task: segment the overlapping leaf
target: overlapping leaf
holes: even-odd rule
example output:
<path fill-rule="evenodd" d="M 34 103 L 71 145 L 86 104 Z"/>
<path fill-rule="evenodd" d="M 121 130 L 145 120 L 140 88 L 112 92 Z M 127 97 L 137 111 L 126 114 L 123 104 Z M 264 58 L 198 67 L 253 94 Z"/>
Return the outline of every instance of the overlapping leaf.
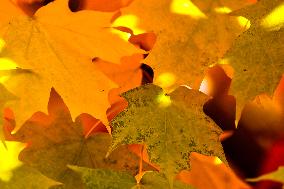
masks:
<path fill-rule="evenodd" d="M 157 40 L 154 47 L 150 52 L 145 62 L 154 69 L 155 75 L 155 84 L 161 85 L 161 80 L 167 76 L 172 80 L 171 87 L 173 89 L 182 84 L 186 84 L 194 88 L 198 88 L 204 75 L 204 70 L 210 65 L 217 62 L 230 47 L 234 39 L 245 30 L 244 26 L 240 26 L 236 17 L 232 17 L 226 14 L 226 11 L 235 10 L 245 6 L 252 2 L 245 0 L 240 1 L 224 0 L 219 1 L 215 0 L 194 0 L 194 4 L 188 0 L 165 0 L 161 1 L 141 0 L 135 0 L 127 7 L 122 9 L 122 17 L 129 18 L 129 22 L 118 23 L 133 29 L 135 34 L 135 29 L 139 31 L 154 32 L 157 36 Z"/>
<path fill-rule="evenodd" d="M 282 41 L 284 40 L 284 34 L 283 23 L 284 17 L 281 11 L 276 10 L 284 4 L 282 0 L 261 0 L 256 4 L 242 10 L 235 12 L 234 15 L 243 15 L 251 21 L 251 28 L 245 32 L 237 39 L 232 47 L 225 56 L 223 61 L 229 63 L 234 69 L 234 74 L 231 87 L 232 93 L 237 99 L 237 110 L 238 118 L 243 107 L 248 100 L 252 100 L 256 96 L 260 94 L 265 93 L 272 95 L 284 72 L 284 45 Z"/>
<path fill-rule="evenodd" d="M 94 168 L 106 168 L 120 170 L 125 170 L 134 175 L 138 173 L 139 158 L 128 150 L 126 146 L 116 150 L 111 154 L 109 158 L 105 158 L 109 146 L 111 142 L 111 136 L 108 134 L 93 134 L 86 138 L 84 134 L 84 126 L 80 120 L 79 116 L 75 122 L 72 121 L 70 114 L 67 110 L 62 101 L 57 99 L 59 98 L 53 91 L 53 95 L 57 96 L 55 99 L 50 101 L 49 108 L 49 116 L 42 113 L 37 113 L 14 134 L 9 137 L 16 141 L 24 142 L 30 144 L 19 154 L 19 159 L 28 165 L 38 170 L 45 175 L 57 181 L 64 183 L 66 188 L 80 188 L 82 183 L 81 184 L 80 178 L 65 166 L 69 164 Z M 150 170 L 152 169 L 148 166 Z"/>
<path fill-rule="evenodd" d="M 11 62 L 18 68 L 10 72 L 10 79 L 4 83 L 5 87 L 14 94 L 19 97 L 19 101 L 10 105 L 15 112 L 16 120 L 19 126 L 36 111 L 41 111 L 46 112 L 46 105 L 51 87 L 54 87 L 60 94 L 68 105 L 73 118 L 83 112 L 92 114 L 106 123 L 107 121 L 105 112 L 109 105 L 107 97 L 110 89 L 115 87 L 115 84 L 106 77 L 100 71 L 96 69 L 92 63 L 92 59 L 96 57 L 115 63 L 119 63 L 121 56 L 128 55 L 139 52 L 134 46 L 119 38 L 109 27 L 112 14 L 92 11 L 82 11 L 75 13 L 71 12 L 68 8 L 68 0 L 57 0 L 37 10 L 33 17 L 24 16 L 18 17 L 11 15 L 12 19 L 5 25 L 1 22 L 1 36 L 6 44 L 0 55 L 2 59 L 7 59 Z M 6 5 L 9 0 L 3 0 L 0 5 L 1 9 L 10 9 Z"/>
<path fill-rule="evenodd" d="M 112 135 L 113 139 L 111 150 L 122 144 L 145 144 L 150 158 L 150 161 L 160 166 L 162 172 L 166 174 L 170 182 L 175 174 L 181 170 L 189 168 L 189 156 L 191 152 L 198 152 L 207 155 L 214 155 L 220 157 L 225 163 L 226 161 L 221 144 L 218 138 L 222 131 L 212 120 L 203 113 L 203 104 L 207 101 L 208 97 L 199 91 L 187 89 L 186 87 L 180 87 L 172 93 L 165 96 L 162 89 L 157 86 L 150 84 L 128 91 L 122 95 L 128 102 L 128 108 L 114 118 L 111 122 L 113 129 Z"/>
<path fill-rule="evenodd" d="M 10 107 L 14 110 L 18 129 L 15 134 L 8 133 L 15 128 L 12 121 L 5 127 L 6 139 L 18 141 L 28 144 L 18 157 L 25 164 L 13 171 L 13 176 L 9 182 L 0 182 L 0 188 L 46 188 L 59 182 L 63 183 L 59 188 L 146 188 L 150 189 L 181 188 L 192 188 L 173 179 L 183 169 L 183 180 L 200 188 L 229 188 L 250 188 L 242 182 L 218 159 L 212 159 L 202 156 L 194 156 L 192 152 L 218 157 L 226 164 L 226 160 L 219 137 L 222 131 L 212 120 L 203 113 L 203 105 L 209 97 L 198 91 L 178 86 L 184 83 L 198 89 L 206 67 L 215 63 L 222 57 L 221 63 L 229 63 L 234 69 L 232 92 L 238 99 L 238 114 L 246 102 L 261 93 L 272 94 L 284 71 L 284 54 L 283 35 L 284 17 L 282 13 L 284 9 L 283 0 L 260 0 L 256 5 L 228 14 L 228 13 L 252 3 L 256 0 L 160 0 L 156 2 L 148 0 L 128 0 L 84 0 L 79 9 L 83 8 L 104 11 L 111 11 L 123 7 L 121 17 L 111 24 L 119 14 L 115 14 L 90 11 L 71 12 L 68 7 L 68 0 L 56 0 L 41 8 L 31 17 L 12 4 L 18 0 L 0 0 L 0 83 L 0 118 L 5 107 Z M 117 95 L 139 85 L 141 81 L 140 63 L 142 58 L 141 51 L 118 37 L 117 32 L 113 32 L 110 26 L 128 26 L 118 28 L 132 34 L 130 42 L 138 45 L 145 50 L 151 50 L 145 61 L 154 68 L 155 84 L 162 86 L 165 91 L 175 91 L 167 95 L 157 85 L 147 85 L 134 89 L 123 94 L 128 102 L 128 108 L 113 119 L 127 104 L 125 100 L 118 99 Z M 276 134 L 283 121 L 283 111 L 278 102 L 280 98 L 275 101 L 267 98 L 261 98 L 255 109 L 262 109 L 261 115 L 274 118 L 258 125 L 262 128 L 251 127 L 256 131 L 269 125 Z M 268 179 L 283 183 L 283 166 L 276 171 L 252 180 L 251 182 Z M 113 142 L 109 134 L 97 134 L 96 131 L 105 131 L 102 122 L 107 123 L 106 111 L 109 106 L 109 100 L 113 106 L 107 110 L 108 120 L 112 120 Z M 247 29 L 240 21 L 240 15 L 250 19 L 252 26 L 237 39 L 231 48 L 232 42 L 236 37 Z M 46 105 L 51 87 L 56 89 L 70 108 L 70 112 L 58 95 L 52 90 L 52 97 L 46 114 Z M 132 150 L 140 155 L 141 159 L 131 154 L 127 146 L 119 147 L 123 144 L 141 144 L 132 146 Z M 143 158 L 161 172 L 141 171 L 154 169 L 142 164 Z M 19 128 L 35 111 L 42 111 L 36 113 L 20 128 Z M 138 171 L 140 161 L 139 179 L 133 177 Z M 27 12 L 31 15 L 38 7 Z M 124 18 L 130 23 L 121 23 Z M 85 112 L 95 115 L 97 120 Z M 1 128 L 0 139 L 4 139 Z M 106 158 L 107 149 L 111 154 Z M 83 113 L 73 121 L 79 113 Z M 141 35 L 133 35 L 145 32 Z M 117 172 L 123 170 L 128 172 Z"/>

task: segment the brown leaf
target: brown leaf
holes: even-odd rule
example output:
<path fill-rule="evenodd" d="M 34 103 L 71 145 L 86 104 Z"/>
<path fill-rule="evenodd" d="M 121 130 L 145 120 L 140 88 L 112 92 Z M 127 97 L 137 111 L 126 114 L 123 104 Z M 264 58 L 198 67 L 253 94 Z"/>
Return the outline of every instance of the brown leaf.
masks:
<path fill-rule="evenodd" d="M 51 98 L 48 108 L 49 110 L 49 115 L 39 112 L 37 113 L 14 134 L 12 134 L 13 140 L 26 143 L 29 145 L 19 154 L 19 159 L 28 165 L 38 170 L 43 174 L 55 180 L 66 184 L 66 188 L 80 188 L 82 184 L 78 176 L 66 167 L 69 164 L 93 168 L 104 168 L 127 171 L 134 175 L 138 172 L 139 158 L 133 154 L 124 146 L 116 150 L 107 158 L 105 158 L 109 146 L 111 142 L 111 137 L 108 133 L 95 134 L 91 134 L 87 139 L 84 134 L 84 124 L 94 123 L 93 122 L 83 121 L 80 115 L 74 123 L 72 120 L 69 111 L 57 94 L 56 95 L 54 90 L 52 95 L 58 96 L 55 99 Z"/>

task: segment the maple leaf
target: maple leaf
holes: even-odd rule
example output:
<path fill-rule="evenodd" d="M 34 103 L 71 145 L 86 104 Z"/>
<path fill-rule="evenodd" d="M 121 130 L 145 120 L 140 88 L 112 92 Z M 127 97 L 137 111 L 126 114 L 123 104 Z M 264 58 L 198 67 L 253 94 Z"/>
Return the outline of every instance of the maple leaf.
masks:
<path fill-rule="evenodd" d="M 68 0 L 57 0 L 41 8 L 32 17 L 24 16 L 11 19 L 7 25 L 1 25 L 2 37 L 5 42 L 5 46 L 1 52 L 0 57 L 12 61 L 17 65 L 17 69 L 10 73 L 10 78 L 4 84 L 6 88 L 14 94 L 18 96 L 20 100 L 9 105 L 14 110 L 16 120 L 19 126 L 36 111 L 41 111 L 46 112 L 46 104 L 51 87 L 54 87 L 60 94 L 68 105 L 73 118 L 83 112 L 92 114 L 105 123 L 107 123 L 105 112 L 109 106 L 107 97 L 108 91 L 117 86 L 111 81 L 93 65 L 92 59 L 96 57 L 115 63 L 119 62 L 122 56 L 142 52 L 122 39 L 115 34 L 113 34 L 109 24 L 113 14 L 91 11 L 82 11 L 74 13 L 68 9 Z M 8 0 L 3 0 L 0 4 L 1 9 L 5 9 Z"/>
<path fill-rule="evenodd" d="M 283 6 L 283 1 L 279 0 L 263 0 L 256 3 L 256 4 L 235 12 L 231 14 L 237 15 L 241 15 L 249 19 L 251 23 L 251 28 L 237 38 L 230 50 L 226 54 L 223 60 L 223 63 L 229 63 L 234 69 L 234 73 L 231 87 L 231 91 L 237 100 L 237 119 L 239 119 L 241 111 L 248 100 L 252 100 L 256 96 L 260 94 L 265 93 L 272 96 L 275 89 L 281 78 L 284 71 L 284 53 L 283 55 L 284 47 L 282 42 L 284 39 L 284 31 L 281 20 L 284 20 L 282 13 L 277 10 L 277 6 Z"/>
<path fill-rule="evenodd" d="M 155 73 L 154 83 L 164 88 L 174 89 L 180 85 L 185 84 L 198 89 L 204 75 L 204 72 L 210 64 L 216 63 L 218 59 L 222 57 L 229 48 L 236 37 L 245 30 L 243 26 L 240 26 L 236 17 L 229 16 L 225 11 L 235 10 L 252 3 L 246 0 L 239 1 L 223 0 L 222 1 L 200 0 L 193 1 L 198 7 L 188 0 L 168 0 L 158 1 L 154 3 L 150 0 L 136 0 L 129 6 L 122 9 L 122 17 L 120 17 L 114 22 L 114 26 L 123 26 L 133 28 L 135 34 L 135 29 L 139 32 L 143 31 L 148 32 L 154 32 L 157 36 L 157 40 L 153 48 L 145 60 L 146 63 L 152 67 Z M 123 18 L 130 18 L 129 23 L 127 21 L 123 22 Z M 173 81 L 169 83 L 164 79 Z"/>
<path fill-rule="evenodd" d="M 111 136 L 105 133 L 97 134 L 96 135 L 92 134 L 86 138 L 84 128 L 85 127 L 79 116 L 74 123 L 67 108 L 64 104 L 62 100 L 58 99 L 58 95 L 53 90 L 53 95 L 57 96 L 54 100 L 56 103 L 52 102 L 52 97 L 49 106 L 49 115 L 40 112 L 36 114 L 28 121 L 14 134 L 10 136 L 11 140 L 27 143 L 29 145 L 19 154 L 19 159 L 26 164 L 38 170 L 45 175 L 66 185 L 66 188 L 80 188 L 82 183 L 75 174 L 65 166 L 69 164 L 97 168 L 109 168 L 119 170 L 126 170 L 132 174 L 135 175 L 138 170 L 138 166 L 139 158 L 128 150 L 126 146 L 116 150 L 111 154 L 109 158 L 105 158 L 105 156 L 111 143 Z M 145 167 L 151 169 L 149 166 L 145 165 Z"/>
<path fill-rule="evenodd" d="M 247 181 L 252 182 L 256 182 L 260 181 L 269 180 L 282 183 L 283 185 L 284 183 L 284 167 L 282 166 L 281 165 L 278 169 L 270 173 L 265 174 L 259 177 L 255 178 L 246 179 Z"/>
<path fill-rule="evenodd" d="M 86 184 L 87 189 L 102 189 L 106 188 L 119 189 L 123 188 L 126 189 L 138 189 L 142 188 L 153 189 L 169 189 L 170 187 L 165 177 L 157 172 L 147 172 L 143 175 L 142 179 L 138 185 L 133 176 L 125 172 L 116 172 L 111 170 L 97 169 L 91 169 L 82 167 L 74 166 L 67 166 L 82 175 L 83 182 Z M 189 185 L 184 184 L 178 181 L 174 181 L 174 189 L 193 189 L 193 187 Z"/>
<path fill-rule="evenodd" d="M 199 189 L 206 189 L 210 188 L 219 189 L 227 189 L 229 185 L 231 189 L 249 189 L 250 187 L 234 174 L 234 172 L 221 162 L 218 158 L 214 157 L 209 157 L 195 153 L 191 153 L 191 170 L 189 171 L 186 170 L 181 172 L 178 176 L 178 179 L 195 187 Z"/>
<path fill-rule="evenodd" d="M 172 93 L 168 95 L 164 95 L 161 88 L 152 84 L 149 84 L 129 91 L 121 95 L 128 101 L 128 108 L 114 118 L 111 122 L 113 129 L 112 135 L 113 139 L 112 145 L 110 151 L 114 149 L 121 144 L 145 144 L 149 155 L 150 161 L 160 166 L 162 172 L 166 174 L 170 181 L 171 181 L 175 174 L 184 169 L 188 169 L 189 156 L 191 152 L 198 152 L 207 155 L 214 155 L 220 157 L 225 163 L 226 161 L 221 144 L 218 138 L 222 131 L 212 120 L 203 113 L 203 104 L 209 99 L 206 95 L 198 91 L 189 89 L 185 87 L 180 87 Z"/>
<path fill-rule="evenodd" d="M 37 171 L 32 168 L 25 165 L 22 166 L 14 170 L 13 171 L 13 175 L 11 179 L 7 182 L 1 181 L 0 179 L 0 185 L 1 189 L 48 189 L 52 186 L 60 185 L 61 184 L 55 181 L 54 181 L 43 175 L 38 171 Z"/>

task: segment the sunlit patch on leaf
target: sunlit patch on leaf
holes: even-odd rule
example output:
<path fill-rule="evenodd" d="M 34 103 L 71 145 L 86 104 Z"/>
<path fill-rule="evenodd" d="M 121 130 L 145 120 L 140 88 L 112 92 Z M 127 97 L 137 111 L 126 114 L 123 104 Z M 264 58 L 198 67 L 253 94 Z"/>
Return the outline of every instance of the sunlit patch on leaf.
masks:
<path fill-rule="evenodd" d="M 17 64 L 12 60 L 7 58 L 0 58 L 0 71 L 4 70 L 8 70 L 15 69 L 17 68 Z M 9 76 L 5 75 L 0 75 L 0 83 L 3 83 L 9 79 Z M 0 42 L 0 51 L 1 49 L 1 40 Z"/>
<path fill-rule="evenodd" d="M 222 164 L 222 161 L 217 157 L 214 158 L 214 163 L 215 165 L 219 165 Z"/>
<path fill-rule="evenodd" d="M 223 14 L 227 14 L 231 12 L 232 10 L 230 8 L 226 7 L 217 7 L 214 9 L 216 13 Z"/>
<path fill-rule="evenodd" d="M 115 27 L 123 26 L 126 27 L 131 28 L 131 29 L 135 35 L 143 33 L 145 33 L 145 31 L 138 27 L 139 20 L 137 16 L 128 14 L 129 15 L 124 15 L 119 17 L 113 22 L 112 26 Z"/>
<path fill-rule="evenodd" d="M 224 59 L 220 59 L 218 63 L 219 64 L 226 65 L 224 64 L 229 64 L 230 62 L 228 58 L 222 58 Z"/>
<path fill-rule="evenodd" d="M 233 78 L 234 72 L 233 68 L 230 66 L 230 62 L 229 58 L 224 58 L 220 60 L 219 59 L 218 63 L 222 68 L 225 72 L 228 77 Z"/>
<path fill-rule="evenodd" d="M 261 22 L 261 26 L 267 29 L 277 30 L 281 27 L 283 26 L 284 22 L 284 3 L 281 4 L 281 5 L 277 7 L 264 18 L 263 18 Z"/>
<path fill-rule="evenodd" d="M 5 46 L 5 41 L 4 40 L 0 38 L 0 53 Z"/>
<path fill-rule="evenodd" d="M 2 180 L 6 182 L 8 182 L 12 177 L 13 176 L 12 171 L 18 167 L 19 167 L 23 164 L 18 160 L 18 156 L 20 152 L 24 147 L 25 146 L 23 143 L 15 142 L 6 142 L 7 148 L 7 149 L 2 145 L 0 145 L 0 168 L 0 180 Z"/>
<path fill-rule="evenodd" d="M 199 91 L 204 92 L 202 93 L 208 94 L 209 82 L 206 78 L 204 79 L 203 80 L 200 86 Z"/>
<path fill-rule="evenodd" d="M 158 85 L 164 89 L 170 88 L 171 86 L 175 84 L 176 78 L 176 76 L 174 74 L 167 72 L 160 74 L 157 79 L 156 81 L 157 85 Z"/>
<path fill-rule="evenodd" d="M 249 20 L 246 18 L 242 16 L 238 16 L 237 19 L 241 27 L 242 27 L 246 30 L 250 28 L 251 25 Z"/>
<path fill-rule="evenodd" d="M 157 100 L 161 108 L 162 107 L 168 107 L 171 103 L 171 101 L 170 96 L 168 96 L 163 93 L 157 96 Z"/>
<path fill-rule="evenodd" d="M 193 89 L 193 88 L 187 85 L 180 85 L 187 88 L 188 89 Z"/>
<path fill-rule="evenodd" d="M 172 12 L 178 14 L 184 15 L 188 15 L 195 19 L 206 19 L 207 17 L 202 11 L 189 0 L 173 0 L 170 6 L 171 13 Z"/>
<path fill-rule="evenodd" d="M 117 35 L 122 39 L 126 41 L 128 41 L 131 36 L 131 34 L 126 32 L 121 31 L 116 29 L 112 29 L 111 32 Z"/>

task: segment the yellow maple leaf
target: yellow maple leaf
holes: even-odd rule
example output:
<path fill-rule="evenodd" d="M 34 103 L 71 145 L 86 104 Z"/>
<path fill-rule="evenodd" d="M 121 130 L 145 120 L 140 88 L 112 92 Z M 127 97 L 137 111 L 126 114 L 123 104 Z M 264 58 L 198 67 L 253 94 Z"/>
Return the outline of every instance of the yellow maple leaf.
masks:
<path fill-rule="evenodd" d="M 4 82 L 5 87 L 20 99 L 16 102 L 8 105 L 13 108 L 18 127 L 30 116 L 36 111 L 41 111 L 46 112 L 46 105 L 51 87 L 56 89 L 68 105 L 73 118 L 83 112 L 94 115 L 105 123 L 107 123 L 105 112 L 109 106 L 108 99 L 108 91 L 117 86 L 96 68 L 92 62 L 92 59 L 98 57 L 104 60 L 115 63 L 119 63 L 121 57 L 142 52 L 130 44 L 126 42 L 113 33 L 110 27 L 110 22 L 113 14 L 91 11 L 82 11 L 74 13 L 69 10 L 68 5 L 68 0 L 57 0 L 41 8 L 32 17 L 26 16 L 14 17 L 13 12 L 8 14 L 12 19 L 5 24 L 6 18 L 0 20 L 1 26 L 1 36 L 6 43 L 0 55 L 2 61 L 7 60 L 17 65 L 15 70 L 10 70 L 10 78 Z M 1 1 L 0 4 L 1 10 L 6 8 L 6 6 L 11 6 L 7 0 Z"/>

